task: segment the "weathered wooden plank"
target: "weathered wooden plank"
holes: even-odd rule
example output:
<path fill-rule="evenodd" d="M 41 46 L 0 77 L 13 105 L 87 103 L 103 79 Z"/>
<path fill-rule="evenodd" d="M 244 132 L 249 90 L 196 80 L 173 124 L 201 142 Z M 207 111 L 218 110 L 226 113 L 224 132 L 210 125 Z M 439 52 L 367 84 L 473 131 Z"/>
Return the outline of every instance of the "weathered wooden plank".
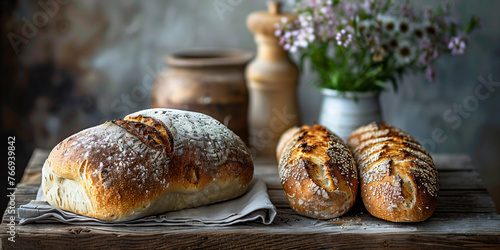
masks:
<path fill-rule="evenodd" d="M 91 232 L 95 234 L 111 234 L 140 235 L 158 232 L 165 233 L 185 233 L 194 232 L 205 233 L 209 232 L 232 233 L 238 232 L 243 233 L 259 232 L 278 233 L 288 233 L 292 235 L 304 233 L 409 233 L 417 235 L 424 232 L 445 233 L 471 233 L 478 234 L 499 233 L 500 227 L 500 217 L 494 214 L 474 213 L 467 214 L 461 213 L 441 213 L 437 212 L 425 222 L 413 223 L 394 223 L 380 220 L 356 208 L 339 218 L 330 220 L 318 220 L 305 217 L 295 213 L 290 209 L 281 209 L 275 221 L 269 227 L 256 222 L 240 224 L 229 227 L 188 227 L 184 226 L 134 227 L 90 226 L 80 226 L 60 224 L 31 224 L 17 227 L 16 231 L 20 236 L 27 235 L 35 236 L 56 234 L 61 235 L 68 235 Z"/>
<path fill-rule="evenodd" d="M 38 168 L 42 166 L 48 156 L 50 152 L 50 150 L 37 148 L 37 149 L 34 150 L 30 159 L 28 163 L 27 168 Z"/>
<path fill-rule="evenodd" d="M 37 149 L 35 149 L 29 161 L 25 170 L 22 178 L 20 182 L 20 184 L 30 185 L 34 186 L 38 186 L 40 185 L 41 177 L 41 169 L 47 157 L 50 152 L 49 150 Z"/>
<path fill-rule="evenodd" d="M 393 223 L 380 220 L 358 211 L 350 211 L 347 216 L 334 220 L 315 220 L 301 216 L 288 209 L 282 209 L 273 224 L 269 226 L 263 226 L 257 223 L 250 223 L 229 227 L 216 228 L 212 227 L 197 228 L 180 226 L 174 227 L 103 227 L 89 226 L 85 227 L 57 224 L 29 225 L 17 227 L 18 240 L 27 243 L 30 239 L 36 241 L 29 243 L 34 245 L 26 245 L 39 247 L 48 246 L 57 242 L 57 238 L 63 237 L 72 241 L 80 247 L 106 247 L 108 242 L 115 242 L 121 246 L 137 246 L 146 242 L 151 243 L 147 247 L 159 247 L 152 242 L 162 241 L 167 236 L 171 241 L 169 247 L 193 246 L 193 241 L 206 247 L 231 246 L 226 244 L 233 240 L 240 241 L 234 247 L 252 246 L 262 238 L 266 238 L 266 244 L 260 243 L 254 247 L 268 246 L 306 235 L 321 235 L 324 241 L 332 240 L 329 244 L 335 243 L 343 243 L 337 246 L 351 246 L 358 244 L 344 240 L 353 236 L 360 240 L 367 239 L 366 244 L 382 239 L 391 246 L 401 246 L 406 242 L 395 243 L 402 239 L 428 237 L 433 238 L 427 244 L 441 244 L 449 246 L 471 246 L 475 244 L 479 246 L 494 246 L 499 243 L 499 236 L 500 220 L 498 216 L 481 214 L 462 214 L 436 213 L 428 221 L 419 223 Z M 294 243 L 293 247 L 302 246 L 316 246 L 309 236 Z M 446 241 L 459 235 L 465 236 L 462 240 L 470 240 L 456 245 Z M 197 242 L 200 238 L 208 241 L 212 240 L 217 241 L 217 245 Z M 185 240 L 177 243 L 176 238 L 182 238 L 187 235 L 191 236 Z M 143 241 L 138 240 L 128 241 L 137 237 L 142 237 Z M 87 241 L 90 237 L 94 241 Z M 116 239 L 123 239 L 117 243 Z"/>
<path fill-rule="evenodd" d="M 467 190 L 463 191 L 459 190 L 451 190 L 449 191 L 440 191 L 438 200 L 438 204 L 436 208 L 436 212 L 445 212 L 476 213 L 495 213 L 495 204 L 489 195 L 486 190 L 478 191 L 471 191 Z M 279 189 L 269 189 L 268 191 L 270 199 L 277 208 L 290 208 L 283 191 Z M 355 204 L 361 204 L 362 202 L 359 196 Z"/>
<path fill-rule="evenodd" d="M 116 246 L 137 247 L 141 244 L 152 244 L 141 246 L 152 247 L 167 246 L 165 245 L 156 245 L 156 241 L 171 247 L 193 247 L 198 245 L 205 247 L 248 247 L 253 246 L 257 247 L 272 246 L 278 246 L 282 248 L 281 242 L 305 235 L 321 235 L 324 241 L 332 240 L 329 244 L 340 243 L 339 247 L 356 244 L 343 240 L 354 235 L 360 240 L 367 239 L 365 245 L 382 238 L 386 245 L 398 247 L 403 246 L 408 237 L 426 237 L 432 239 L 425 244 L 436 244 L 446 246 L 497 246 L 500 233 L 500 218 L 497 214 L 471 213 L 444 213 L 436 212 L 429 220 L 419 223 L 391 223 L 373 217 L 363 210 L 358 203 L 353 209 L 339 219 L 329 220 L 315 220 L 297 214 L 290 209 L 280 209 L 277 217 L 272 225 L 264 226 L 259 223 L 249 223 L 227 227 L 185 227 L 181 226 L 171 227 L 116 227 L 94 226 L 78 226 L 59 224 L 33 224 L 17 227 L 17 240 L 22 243 L 17 247 L 46 247 L 56 243 L 60 240 L 71 241 L 79 247 L 109 247 L 108 242 L 116 242 Z M 289 246 L 316 246 L 309 236 Z M 470 240 L 457 244 L 447 241 L 459 235 L 465 236 L 462 240 Z M 199 243 L 200 238 L 206 241 L 212 240 L 218 243 Z M 5 239 L 5 235 L 1 235 L 4 245 L 11 246 Z M 177 241 L 176 239 L 187 236 L 189 240 Z M 257 242 L 262 238 L 266 238 L 266 244 Z M 231 245 L 233 240 L 240 241 Z M 3 224 L 1 232 L 5 232 Z M 164 242 L 165 237 L 170 239 Z M 63 248 L 68 247 L 62 243 Z M 90 238 L 95 240 L 86 241 Z"/>
<path fill-rule="evenodd" d="M 276 157 L 254 157 L 254 165 L 278 165 L 278 161 L 277 161 Z"/>
<path fill-rule="evenodd" d="M 452 173 L 446 173 L 445 178 L 441 178 L 441 188 L 438 206 L 436 211 L 443 212 L 465 212 L 463 213 L 477 212 L 482 213 L 495 212 L 495 207 L 494 203 L 486 190 L 481 188 L 477 182 L 462 182 L 467 176 L 477 176 L 477 172 L 463 172 L 465 173 L 457 176 L 458 171 Z M 268 176 L 263 179 L 267 182 L 268 186 L 270 198 L 274 205 L 279 208 L 289 208 L 289 206 L 284 193 L 279 182 L 275 181 L 276 177 Z M 16 191 L 16 205 L 25 204 L 35 198 L 38 189 L 38 185 L 34 186 L 26 185 L 20 185 Z M 467 190 L 466 187 L 472 188 Z M 459 186 L 462 183 L 465 185 Z"/>
<path fill-rule="evenodd" d="M 440 189 L 485 189 L 482 183 L 481 177 L 478 172 L 474 171 L 458 171 L 454 172 L 440 172 L 438 173 L 440 185 Z"/>
<path fill-rule="evenodd" d="M 441 188 L 438 206 L 434 215 L 425 222 L 415 223 L 391 223 L 376 218 L 367 213 L 360 201 L 349 212 L 340 218 L 332 220 L 316 220 L 299 215 L 290 209 L 279 181 L 276 161 L 272 158 L 256 160 L 255 177 L 263 179 L 267 184 L 271 200 L 278 209 L 278 215 L 272 225 L 265 226 L 257 222 L 246 223 L 229 227 L 188 227 L 184 226 L 166 227 L 120 227 L 98 226 L 77 226 L 61 224 L 32 224 L 16 227 L 16 243 L 8 242 L 5 222 L 0 227 L 0 233 L 2 248 L 100 248 L 104 247 L 139 248 L 286 248 L 376 248 L 380 247 L 409 248 L 422 248 L 431 246 L 444 247 L 500 247 L 500 216 L 494 212 L 494 204 L 487 192 L 480 184 L 480 179 L 468 156 L 446 156 L 436 155 L 434 159 L 440 170 L 440 180 Z M 37 151 L 33 156 L 22 183 L 16 191 L 16 206 L 27 203 L 35 197 L 40 180 L 40 169 L 49 151 Z"/>
<path fill-rule="evenodd" d="M 446 190 L 444 191 L 440 191 L 439 196 L 438 205 L 436 209 L 436 213 L 494 213 L 495 209 L 494 204 L 491 198 L 485 190 Z M 25 204 L 32 200 L 36 195 L 37 187 L 21 186 L 16 190 L 16 207 L 22 204 Z M 273 203 L 279 210 L 280 213 L 282 209 L 289 209 L 290 207 L 287 201 L 284 193 L 282 189 L 269 189 L 268 191 L 270 198 Z M 356 204 L 352 211 L 363 213 L 367 213 L 362 204 L 359 198 Z M 8 221 L 10 216 L 10 215 L 4 213 L 4 221 Z"/>
<path fill-rule="evenodd" d="M 444 171 L 463 170 L 471 170 L 475 171 L 476 169 L 471 159 L 468 155 L 464 154 L 434 154 L 436 155 L 432 155 L 433 159 L 434 162 L 439 172 L 440 171 Z"/>
<path fill-rule="evenodd" d="M 198 249 L 238 249 L 242 248 L 261 249 L 301 249 L 336 248 L 340 249 L 375 248 L 384 248 L 419 249 L 432 247 L 491 248 L 496 248 L 500 246 L 498 236 L 489 234 L 476 236 L 465 234 L 452 234 L 448 235 L 438 234 L 422 234 L 417 237 L 411 234 L 387 233 L 357 234 L 340 234 L 312 233 L 290 236 L 286 234 L 260 233 L 250 233 L 246 234 L 234 233 L 219 233 L 209 232 L 201 236 L 197 233 L 169 234 L 126 235 L 118 234 L 113 235 L 91 234 L 77 234 L 65 237 L 64 241 L 57 235 L 47 235 L 42 238 L 27 236 L 22 236 L 18 238 L 16 243 L 4 242 L 4 247 L 22 249 L 28 248 L 71 249 L 76 247 L 84 249 L 103 248 L 112 248 L 141 249 L 154 249 L 158 248 L 179 249 L 193 248 Z"/>

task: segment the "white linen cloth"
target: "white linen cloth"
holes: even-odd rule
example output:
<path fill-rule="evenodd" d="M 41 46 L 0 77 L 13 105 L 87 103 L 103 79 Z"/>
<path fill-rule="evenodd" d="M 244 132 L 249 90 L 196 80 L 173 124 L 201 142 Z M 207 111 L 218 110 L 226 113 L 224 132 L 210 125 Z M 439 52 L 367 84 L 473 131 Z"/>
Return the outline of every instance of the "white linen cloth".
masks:
<path fill-rule="evenodd" d="M 190 225 L 191 226 L 225 226 L 243 222 L 258 220 L 267 225 L 271 224 L 275 217 L 277 212 L 275 207 L 270 200 L 265 183 L 261 180 L 255 178 L 250 184 L 248 191 L 242 196 L 231 200 L 202 206 L 193 208 L 189 208 L 153 216 L 146 217 L 124 222 L 110 222 L 84 216 L 52 207 L 46 201 L 41 188 L 39 188 L 37 198 L 29 203 L 19 207 L 18 212 L 20 219 L 20 225 L 31 223 L 47 223 L 62 222 L 67 224 L 82 225 L 134 226 Z"/>

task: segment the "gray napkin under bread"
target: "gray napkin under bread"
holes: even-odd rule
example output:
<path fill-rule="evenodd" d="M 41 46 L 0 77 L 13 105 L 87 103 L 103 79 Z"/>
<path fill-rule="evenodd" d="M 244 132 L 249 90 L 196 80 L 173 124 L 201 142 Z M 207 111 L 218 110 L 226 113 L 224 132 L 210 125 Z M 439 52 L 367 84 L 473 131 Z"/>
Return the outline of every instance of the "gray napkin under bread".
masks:
<path fill-rule="evenodd" d="M 271 224 L 277 214 L 276 209 L 270 200 L 265 183 L 262 180 L 254 179 L 250 184 L 248 191 L 242 196 L 231 200 L 198 207 L 185 209 L 123 222 L 110 222 L 84 216 L 54 208 L 47 203 L 40 187 L 36 199 L 25 205 L 21 205 L 18 210 L 20 221 L 20 225 L 31 223 L 49 223 L 60 222 L 77 225 L 98 225 L 121 226 L 151 226 L 174 225 L 211 226 L 224 226 L 261 219 L 263 224 Z"/>

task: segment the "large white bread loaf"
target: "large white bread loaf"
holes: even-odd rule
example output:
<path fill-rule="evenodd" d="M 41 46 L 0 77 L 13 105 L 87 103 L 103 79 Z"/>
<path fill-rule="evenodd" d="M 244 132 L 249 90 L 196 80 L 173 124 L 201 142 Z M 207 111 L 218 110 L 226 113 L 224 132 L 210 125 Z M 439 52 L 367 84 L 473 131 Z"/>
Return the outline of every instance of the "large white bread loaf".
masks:
<path fill-rule="evenodd" d="M 375 217 L 394 222 L 416 222 L 425 220 L 431 216 L 436 208 L 439 188 L 437 170 L 429 153 L 411 136 L 402 130 L 389 125 L 372 123 L 366 126 L 361 127 L 353 132 L 348 139 L 348 144 L 351 148 L 358 165 L 358 170 L 360 178 L 360 185 L 362 200 L 367 210 Z"/>
<path fill-rule="evenodd" d="M 117 120 L 84 130 L 62 141 L 51 152 L 43 167 L 42 189 L 48 202 L 54 207 L 106 221 L 123 221 L 160 213 L 217 202 L 237 197 L 245 193 L 253 175 L 253 162 L 250 152 L 241 139 L 226 127 L 211 117 L 200 113 L 168 109 L 149 109 L 129 115 L 122 120 Z"/>
<path fill-rule="evenodd" d="M 299 214 L 318 219 L 328 219 L 340 216 L 347 212 L 354 204 L 357 196 L 358 184 L 358 177 L 354 158 L 346 144 L 337 136 L 324 127 L 317 124 L 313 126 L 294 127 L 285 132 L 280 139 L 277 149 L 277 155 L 279 162 L 279 172 L 281 183 L 291 208 Z"/>

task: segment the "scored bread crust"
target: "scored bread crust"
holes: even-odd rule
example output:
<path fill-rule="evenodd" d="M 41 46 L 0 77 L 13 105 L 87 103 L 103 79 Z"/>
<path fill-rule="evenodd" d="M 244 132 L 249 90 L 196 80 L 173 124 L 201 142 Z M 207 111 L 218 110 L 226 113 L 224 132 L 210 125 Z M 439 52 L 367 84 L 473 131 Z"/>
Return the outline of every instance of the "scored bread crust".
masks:
<path fill-rule="evenodd" d="M 106 221 L 123 221 L 160 213 L 222 201 L 240 196 L 246 191 L 253 176 L 253 162 L 250 152 L 242 140 L 226 127 L 211 117 L 200 113 L 168 109 L 148 109 L 129 115 L 122 120 L 110 122 L 84 130 L 62 141 L 51 152 L 43 167 L 42 189 L 49 204 L 54 207 Z"/>
<path fill-rule="evenodd" d="M 380 124 L 372 123 L 353 131 L 348 140 L 348 144 L 352 151 L 357 162 L 360 182 L 360 189 L 363 202 L 367 210 L 375 217 L 394 222 L 416 222 L 425 220 L 433 214 L 437 204 L 439 183 L 436 168 L 430 155 L 421 144 L 410 135 L 402 130 L 384 123 Z"/>
<path fill-rule="evenodd" d="M 358 187 L 357 171 L 355 161 L 347 145 L 337 136 L 321 125 L 294 127 L 285 132 L 278 143 L 277 155 L 279 162 L 279 170 L 280 180 L 291 208 L 299 214 L 318 219 L 328 219 L 340 216 L 347 212 L 355 203 Z"/>

